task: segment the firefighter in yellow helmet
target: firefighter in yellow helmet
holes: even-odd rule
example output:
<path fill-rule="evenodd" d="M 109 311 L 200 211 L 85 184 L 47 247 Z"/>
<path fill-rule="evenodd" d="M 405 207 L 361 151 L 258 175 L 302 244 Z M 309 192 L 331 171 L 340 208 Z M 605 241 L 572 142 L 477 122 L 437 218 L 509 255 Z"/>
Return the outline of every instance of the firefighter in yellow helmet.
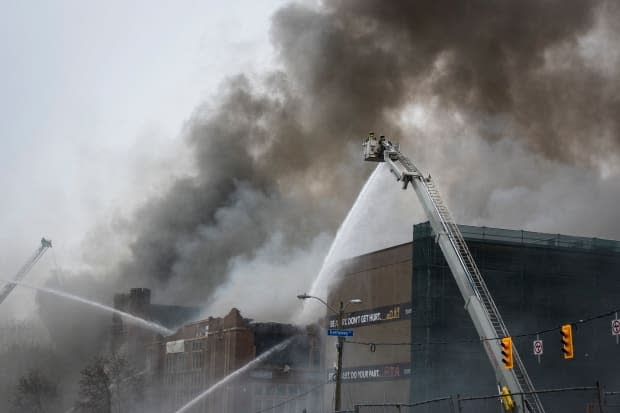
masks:
<path fill-rule="evenodd" d="M 511 394 L 507 386 L 503 386 L 500 391 L 501 397 L 501 401 L 505 411 L 507 412 L 511 412 L 515 409 L 515 404 Z"/>

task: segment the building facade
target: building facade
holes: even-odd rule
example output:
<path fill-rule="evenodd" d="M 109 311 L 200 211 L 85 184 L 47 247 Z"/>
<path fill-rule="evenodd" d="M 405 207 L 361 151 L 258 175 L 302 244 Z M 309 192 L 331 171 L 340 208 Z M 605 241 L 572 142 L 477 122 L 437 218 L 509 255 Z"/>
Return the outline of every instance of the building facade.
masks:
<path fill-rule="evenodd" d="M 353 409 L 353 403 L 390 402 L 407 403 L 409 399 L 409 381 L 411 376 L 409 343 L 410 339 L 412 253 L 412 243 L 407 243 L 356 257 L 345 261 L 336 275 L 337 282 L 329 292 L 328 301 L 331 307 L 338 308 L 340 302 L 346 303 L 352 299 L 361 299 L 361 303 L 348 305 L 342 328 L 353 330 L 354 336 L 346 339 L 343 350 L 342 395 L 342 409 Z M 333 409 L 334 383 L 335 369 L 331 368 L 336 360 L 335 338 L 328 338 L 326 342 L 326 357 L 325 364 L 328 368 L 326 375 L 333 382 L 325 390 L 325 410 Z M 332 314 L 328 316 L 328 328 L 337 328 L 337 316 Z"/>
<path fill-rule="evenodd" d="M 620 377 L 615 366 L 620 366 L 620 348 L 611 333 L 611 321 L 614 315 L 588 320 L 592 317 L 620 307 L 620 243 L 615 241 L 482 227 L 461 226 L 462 233 L 513 339 L 514 347 L 519 353 L 536 389 L 545 389 L 595 385 L 597 381 L 611 390 L 620 388 Z M 412 401 L 426 400 L 451 395 L 488 395 L 497 392 L 495 376 L 471 321 L 464 309 L 464 302 L 428 223 L 414 226 L 412 300 L 413 304 L 411 361 L 412 375 L 410 392 Z M 585 412 L 596 401 L 596 394 L 589 391 L 540 396 L 549 410 Z M 561 350 L 559 325 L 588 319 L 573 326 L 575 359 L 564 360 Z M 497 411 L 497 399 L 477 404 L 470 402 L 468 411 Z M 543 355 L 538 357 L 533 354 L 533 340 L 543 340 Z M 433 412 L 446 407 L 437 405 Z"/>
<path fill-rule="evenodd" d="M 199 308 L 156 304 L 151 303 L 151 291 L 147 288 L 133 288 L 127 293 L 119 293 L 114 295 L 114 308 L 150 321 L 154 321 L 170 329 L 174 329 L 198 315 Z M 138 371 L 144 370 L 146 359 L 145 347 L 155 340 L 156 334 L 133 324 L 124 322 L 119 315 L 113 314 L 110 338 L 110 353 L 115 354 L 121 354 L 127 357 Z"/>
<path fill-rule="evenodd" d="M 146 399 L 152 411 L 173 412 L 260 355 L 287 339 L 292 338 L 292 342 L 281 351 L 275 353 L 253 368 L 218 388 L 194 406 L 191 412 L 252 412 L 267 409 L 278 413 L 301 412 L 304 408 L 308 412 L 319 412 L 316 408 L 322 396 L 322 389 L 317 385 L 322 379 L 320 346 L 315 328 L 305 329 L 277 323 L 255 323 L 243 318 L 237 309 L 232 309 L 229 314 L 221 318 L 213 317 L 185 325 L 174 335 L 157 340 L 148 346 L 146 367 L 147 389 L 152 389 Z"/>
<path fill-rule="evenodd" d="M 491 395 L 497 392 L 495 375 L 471 321 L 464 309 L 464 302 L 428 223 L 413 226 L 413 242 L 354 257 L 342 263 L 327 297 L 328 306 L 335 308 L 356 298 L 363 302 L 347 306 L 342 328 L 353 330 L 353 336 L 346 339 L 343 350 L 342 409 L 352 409 L 355 404 L 374 403 L 407 403 L 457 395 Z M 462 231 L 536 389 L 595 385 L 597 381 L 610 390 L 620 390 L 620 375 L 615 371 L 620 364 L 620 346 L 611 333 L 611 320 L 618 315 L 597 316 L 620 306 L 620 243 L 615 241 L 479 227 L 461 226 Z M 121 323 L 116 343 L 143 361 L 150 412 L 174 411 L 239 368 L 288 338 L 296 337 L 292 344 L 220 388 L 194 407 L 193 412 L 237 412 L 315 413 L 333 410 L 336 338 L 325 337 L 325 329 L 338 327 L 338 318 L 329 313 L 320 328 L 307 329 L 279 323 L 254 323 L 234 309 L 223 318 L 214 317 L 186 324 L 170 337 L 143 336 Z M 593 393 L 567 394 L 540 397 L 549 410 L 585 412 L 593 403 Z M 114 301 L 117 307 L 154 320 L 153 307 L 144 290 L 136 289 Z M 559 324 L 574 323 L 575 359 L 564 361 L 560 348 Z M 478 405 L 471 404 L 463 411 L 494 412 L 498 410 L 498 400 L 494 399 Z M 544 353 L 539 357 L 532 355 L 535 338 L 544 341 Z M 427 412 L 446 411 L 450 407 L 443 404 L 428 404 Z"/>
<path fill-rule="evenodd" d="M 353 298 L 361 298 L 362 304 L 348 306 L 342 327 L 353 330 L 354 337 L 347 337 L 344 347 L 342 382 L 342 409 L 351 409 L 354 404 L 375 403 L 407 403 L 458 395 L 497 395 L 497 385 L 494 372 L 464 306 L 464 302 L 428 222 L 414 226 L 413 242 L 362 255 L 345 261 L 329 294 L 328 304 L 333 308 Z M 615 241 L 492 228 L 461 226 L 463 235 L 513 338 L 514 346 L 521 356 L 535 387 L 539 389 L 580 386 L 594 386 L 597 381 L 610 390 L 620 389 L 620 377 L 614 366 L 620 365 L 620 348 L 611 332 L 611 315 L 576 324 L 573 328 L 576 357 L 565 361 L 561 353 L 559 325 L 585 319 L 620 307 L 620 243 Z M 544 404 L 551 407 L 586 412 L 596 395 L 590 393 L 541 396 Z M 326 377 L 333 377 L 336 357 L 335 338 L 327 338 L 325 348 Z M 471 402 L 467 411 L 498 411 L 498 401 L 494 399 L 477 405 Z M 333 407 L 334 387 L 326 387 L 324 404 L 326 411 Z M 537 339 L 543 340 L 544 354 L 538 358 L 533 353 L 533 341 Z M 430 404 L 427 411 L 445 411 L 451 407 L 443 404 Z M 337 326 L 337 317 L 329 314 L 326 328 Z"/>

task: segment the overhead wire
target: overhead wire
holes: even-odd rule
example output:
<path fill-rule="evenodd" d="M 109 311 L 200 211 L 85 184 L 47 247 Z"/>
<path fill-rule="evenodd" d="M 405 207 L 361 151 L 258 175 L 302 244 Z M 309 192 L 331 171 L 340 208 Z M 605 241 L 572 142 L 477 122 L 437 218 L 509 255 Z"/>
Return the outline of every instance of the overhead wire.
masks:
<path fill-rule="evenodd" d="M 367 341 L 345 340 L 345 343 L 372 346 L 417 346 L 432 345 L 455 344 L 479 342 L 499 340 L 505 337 L 489 337 L 487 338 L 465 339 L 438 341 L 418 342 L 387 342 Z M 588 323 L 603 318 L 608 317 L 620 312 L 620 307 L 609 311 L 577 320 L 563 323 L 575 326 Z M 512 338 L 530 337 L 544 334 L 558 330 L 561 325 L 544 329 L 532 332 L 511 335 Z"/>

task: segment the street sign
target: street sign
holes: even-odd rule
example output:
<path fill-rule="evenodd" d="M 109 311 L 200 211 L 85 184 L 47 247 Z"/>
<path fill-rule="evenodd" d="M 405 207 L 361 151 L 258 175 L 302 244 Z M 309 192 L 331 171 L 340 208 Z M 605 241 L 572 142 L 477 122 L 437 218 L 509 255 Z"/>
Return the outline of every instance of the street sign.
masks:
<path fill-rule="evenodd" d="M 333 329 L 328 329 L 327 331 L 327 335 L 330 336 L 349 337 L 353 336 L 353 330 Z"/>
<path fill-rule="evenodd" d="M 620 335 L 620 319 L 613 319 L 611 323 L 612 335 L 616 336 Z"/>
<path fill-rule="evenodd" d="M 537 356 L 539 356 L 543 354 L 544 350 L 543 345 L 543 341 L 538 339 L 533 341 L 533 354 Z"/>

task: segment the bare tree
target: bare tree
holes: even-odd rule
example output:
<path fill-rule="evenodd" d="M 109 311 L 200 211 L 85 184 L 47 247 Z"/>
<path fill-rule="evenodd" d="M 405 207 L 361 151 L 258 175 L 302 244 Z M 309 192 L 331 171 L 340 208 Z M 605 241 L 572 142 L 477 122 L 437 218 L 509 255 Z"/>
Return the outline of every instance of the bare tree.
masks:
<path fill-rule="evenodd" d="M 125 357 L 116 353 L 109 357 L 97 357 L 92 364 L 84 368 L 81 373 L 79 399 L 75 406 L 77 412 L 100 413 L 117 413 L 130 412 L 141 401 L 144 388 L 142 374 L 136 372 Z"/>
<path fill-rule="evenodd" d="M 43 376 L 38 370 L 29 370 L 27 374 L 19 379 L 11 405 L 11 412 L 23 412 L 44 413 L 52 411 L 58 400 L 58 390 L 56 385 L 48 379 Z"/>
<path fill-rule="evenodd" d="M 108 376 L 110 380 L 110 386 L 112 397 L 112 412 L 117 413 L 130 412 L 143 398 L 144 385 L 142 373 L 136 371 L 124 355 L 114 354 L 108 359 L 107 368 Z"/>
<path fill-rule="evenodd" d="M 76 412 L 93 413 L 111 413 L 111 399 L 110 380 L 106 370 L 106 359 L 102 357 L 96 357 L 91 364 L 82 369 L 79 385 L 79 399 L 76 403 L 75 408 Z"/>

